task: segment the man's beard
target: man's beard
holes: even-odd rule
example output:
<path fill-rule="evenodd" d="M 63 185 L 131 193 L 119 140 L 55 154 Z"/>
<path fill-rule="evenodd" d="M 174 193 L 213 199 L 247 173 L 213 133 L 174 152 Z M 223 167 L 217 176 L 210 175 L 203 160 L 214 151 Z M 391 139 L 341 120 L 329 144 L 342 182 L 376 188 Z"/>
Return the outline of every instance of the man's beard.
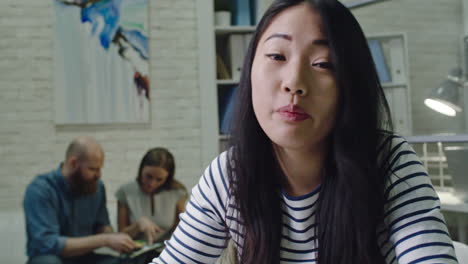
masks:
<path fill-rule="evenodd" d="M 98 186 L 98 180 L 85 180 L 82 173 L 81 168 L 78 168 L 77 170 L 70 175 L 70 188 L 72 193 L 77 196 L 84 195 L 92 194 L 96 193 Z"/>

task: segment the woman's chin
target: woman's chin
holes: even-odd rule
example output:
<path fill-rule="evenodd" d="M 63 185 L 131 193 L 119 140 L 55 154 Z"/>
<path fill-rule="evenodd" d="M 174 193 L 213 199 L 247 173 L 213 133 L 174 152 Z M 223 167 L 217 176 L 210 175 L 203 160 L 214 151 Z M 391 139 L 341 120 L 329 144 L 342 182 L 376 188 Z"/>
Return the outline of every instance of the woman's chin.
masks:
<path fill-rule="evenodd" d="M 311 141 L 308 135 L 303 135 L 300 133 L 296 133 L 299 131 L 275 131 L 278 132 L 283 132 L 281 133 L 276 133 L 269 135 L 269 136 L 273 143 L 279 147 L 283 148 L 294 149 L 299 149 L 306 148 L 310 147 L 311 143 Z"/>
<path fill-rule="evenodd" d="M 153 189 L 145 187 L 142 188 L 142 189 L 144 193 L 149 194 L 151 194 L 155 191 Z"/>

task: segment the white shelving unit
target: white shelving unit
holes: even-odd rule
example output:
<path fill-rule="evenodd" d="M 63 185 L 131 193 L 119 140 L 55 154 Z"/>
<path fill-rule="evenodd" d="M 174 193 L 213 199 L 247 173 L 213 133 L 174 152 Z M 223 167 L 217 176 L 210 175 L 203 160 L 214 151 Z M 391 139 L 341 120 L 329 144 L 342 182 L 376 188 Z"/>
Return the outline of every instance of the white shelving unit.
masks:
<path fill-rule="evenodd" d="M 214 157 L 222 151 L 226 142 L 229 137 L 225 135 L 220 135 L 218 94 L 224 89 L 228 89 L 238 84 L 239 79 L 217 79 L 217 69 L 216 65 L 217 51 L 227 49 L 227 45 L 220 45 L 219 40 L 232 34 L 246 34 L 251 33 L 255 30 L 255 26 L 215 26 L 214 21 L 214 1 L 201 0 L 197 0 L 199 47 L 200 56 L 199 63 L 200 100 L 201 108 L 202 149 L 201 153 L 203 166 L 208 165 Z M 391 34 L 368 35 L 368 39 L 377 39 L 382 42 L 382 47 L 393 42 L 394 47 L 396 42 L 398 48 L 393 48 L 384 47 L 385 56 L 390 59 L 390 71 L 394 70 L 395 62 L 401 66 L 400 72 L 396 71 L 391 74 L 398 74 L 398 78 L 393 78 L 391 82 L 382 83 L 392 112 L 394 125 L 397 132 L 403 135 L 407 136 L 412 134 L 412 129 L 410 89 L 408 69 L 409 69 L 406 39 L 405 33 L 393 33 Z M 258 0 L 263 1 L 262 5 L 266 7 L 271 0 Z"/>
<path fill-rule="evenodd" d="M 203 166 L 208 165 L 211 160 L 224 149 L 225 144 L 230 136 L 220 134 L 218 94 L 224 89 L 228 89 L 235 86 L 239 83 L 239 79 L 217 79 L 216 56 L 219 49 L 227 49 L 227 47 L 218 44 L 220 37 L 226 37 L 232 34 L 246 34 L 255 32 L 255 26 L 216 26 L 214 22 L 214 15 L 215 11 L 214 0 L 197 0 L 199 48 L 200 53 L 199 66 L 200 100 L 201 108 L 202 149 L 201 153 Z M 260 7 L 264 8 L 270 4 L 273 0 L 257 0 Z"/>
<path fill-rule="evenodd" d="M 386 34 L 378 34 L 366 36 L 368 40 L 377 40 L 382 48 L 387 67 L 390 75 L 390 81 L 381 83 L 383 88 L 389 105 L 393 120 L 394 130 L 401 135 L 408 136 L 412 135 L 412 123 L 411 96 L 411 90 L 409 74 L 409 65 L 407 43 L 407 38 L 405 33 L 388 33 Z"/>
<path fill-rule="evenodd" d="M 219 122 L 217 96 L 220 89 L 234 86 L 238 84 L 238 80 L 228 79 L 220 80 L 216 79 L 216 51 L 219 46 L 217 42 L 218 37 L 234 34 L 244 34 L 251 33 L 255 30 L 255 26 L 214 26 L 214 1 L 208 1 L 198 0 L 198 3 L 200 11 L 199 16 L 203 16 L 200 20 L 204 24 L 199 24 L 200 38 L 200 47 L 203 47 L 201 57 L 206 59 L 200 60 L 200 81 L 204 78 L 210 78 L 200 82 L 204 91 L 201 94 L 202 110 L 204 122 L 203 121 L 204 140 L 205 156 L 213 156 L 223 148 L 219 146 L 228 138 L 219 134 Z M 386 45 L 385 42 L 400 42 L 399 48 L 386 48 L 386 55 L 392 63 L 390 70 L 395 66 L 395 62 L 401 66 L 401 72 L 391 72 L 396 76 L 401 77 L 386 83 L 382 84 L 387 96 L 394 119 L 393 120 L 396 131 L 403 135 L 412 135 L 412 128 L 410 90 L 408 68 L 409 70 L 406 39 L 405 33 L 393 33 L 391 34 L 368 35 L 368 39 L 377 39 Z M 273 1 L 269 0 L 258 0 L 263 2 L 260 5 L 264 7 Z M 207 61 L 211 64 L 207 67 Z M 214 129 L 215 133 L 208 129 Z"/>
<path fill-rule="evenodd" d="M 239 83 L 239 80 L 225 79 L 227 80 L 218 80 L 216 81 L 217 85 L 235 85 Z"/>
<path fill-rule="evenodd" d="M 468 214 L 468 203 L 458 197 L 454 191 L 453 186 L 452 177 L 448 169 L 447 158 L 444 152 L 444 147 L 451 146 L 468 146 L 468 134 L 461 134 L 459 135 L 429 135 L 413 136 L 407 137 L 408 142 L 412 144 L 428 172 L 430 178 L 436 190 L 441 202 L 441 211 L 454 213 L 455 221 L 453 224 L 456 229 L 456 233 L 460 242 L 467 243 L 467 231 L 466 218 Z"/>
<path fill-rule="evenodd" d="M 458 135 L 428 135 L 412 136 L 406 137 L 407 141 L 412 144 L 424 166 L 426 168 L 434 186 L 438 188 L 438 190 L 445 191 L 451 191 L 453 186 L 452 181 L 452 177 L 448 169 L 447 159 L 444 152 L 444 147 L 453 146 L 464 146 L 468 145 L 468 135 L 464 134 L 460 134 Z"/>

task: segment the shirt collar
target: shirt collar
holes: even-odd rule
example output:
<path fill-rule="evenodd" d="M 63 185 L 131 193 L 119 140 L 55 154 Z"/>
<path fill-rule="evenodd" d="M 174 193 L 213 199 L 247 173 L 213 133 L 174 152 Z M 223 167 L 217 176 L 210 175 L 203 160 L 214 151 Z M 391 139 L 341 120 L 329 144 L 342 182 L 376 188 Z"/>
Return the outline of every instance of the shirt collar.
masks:
<path fill-rule="evenodd" d="M 57 179 L 59 183 L 63 188 L 64 192 L 70 195 L 71 194 L 70 189 L 70 185 L 68 181 L 67 181 L 62 173 L 63 162 L 61 162 L 58 167 L 55 171 L 55 176 Z"/>

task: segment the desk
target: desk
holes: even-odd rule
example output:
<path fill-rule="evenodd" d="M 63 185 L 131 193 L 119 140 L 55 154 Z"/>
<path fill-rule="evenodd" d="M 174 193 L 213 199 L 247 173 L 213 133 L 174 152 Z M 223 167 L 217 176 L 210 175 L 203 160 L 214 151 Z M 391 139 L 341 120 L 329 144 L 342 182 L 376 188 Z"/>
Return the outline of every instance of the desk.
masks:
<path fill-rule="evenodd" d="M 463 243 L 468 243 L 467 236 L 467 224 L 465 220 L 467 216 L 463 214 L 468 214 L 468 203 L 463 201 L 457 197 L 450 191 L 444 191 L 436 190 L 439 197 L 441 201 L 441 207 L 443 211 L 456 212 L 457 214 L 456 218 L 457 220 L 458 240 Z"/>

